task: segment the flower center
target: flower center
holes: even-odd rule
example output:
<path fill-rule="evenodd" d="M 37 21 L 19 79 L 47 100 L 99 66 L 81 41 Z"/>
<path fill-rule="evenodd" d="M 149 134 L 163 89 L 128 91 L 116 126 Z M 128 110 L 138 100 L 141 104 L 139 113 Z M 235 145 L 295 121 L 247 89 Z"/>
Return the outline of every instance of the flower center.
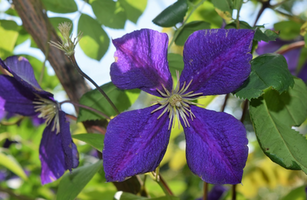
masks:
<path fill-rule="evenodd" d="M 180 89 L 179 73 L 180 72 L 176 71 L 177 79 L 177 83 L 176 88 L 171 91 L 173 92 L 170 92 L 166 89 L 164 85 L 162 85 L 164 92 L 158 89 L 156 90 L 161 94 L 162 98 L 162 99 L 158 100 L 156 104 L 160 104 L 162 106 L 160 106 L 151 112 L 152 113 L 153 113 L 161 109 L 164 109 L 157 119 L 159 119 L 164 113 L 168 112 L 170 120 L 168 128 L 169 130 L 171 127 L 172 122 L 175 127 L 174 121 L 177 117 L 178 123 L 178 127 L 180 127 L 180 118 L 181 118 L 183 122 L 185 127 L 190 127 L 190 124 L 188 120 L 189 116 L 190 117 L 192 121 L 195 116 L 190 109 L 190 105 L 200 105 L 191 101 L 198 99 L 202 94 L 203 93 L 193 93 L 193 91 L 192 91 L 185 93 L 188 89 L 192 82 L 192 79 L 187 86 L 185 81 L 181 88 Z"/>
<path fill-rule="evenodd" d="M 60 132 L 59 113 L 58 115 L 59 108 L 58 103 L 49 99 L 43 98 L 41 96 L 37 95 L 37 99 L 34 101 L 33 102 L 35 110 L 35 112 L 39 112 L 41 113 L 37 116 L 40 118 L 44 118 L 47 125 L 47 126 L 53 121 L 52 131 L 56 131 L 56 135 L 57 134 Z"/>

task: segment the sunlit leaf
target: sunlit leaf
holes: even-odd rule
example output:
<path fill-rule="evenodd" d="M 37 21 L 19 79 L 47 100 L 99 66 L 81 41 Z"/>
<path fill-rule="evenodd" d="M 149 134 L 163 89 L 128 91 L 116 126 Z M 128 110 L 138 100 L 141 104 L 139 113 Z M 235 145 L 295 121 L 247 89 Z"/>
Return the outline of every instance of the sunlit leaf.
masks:
<path fill-rule="evenodd" d="M 69 173 L 66 173 L 62 178 L 60 183 L 58 187 L 57 196 L 56 200 L 74 200 L 81 191 L 93 177 L 101 168 L 102 170 L 102 160 L 99 160 L 94 164 L 83 166 L 73 170 Z"/>
<path fill-rule="evenodd" d="M 119 1 L 107 0 L 90 0 L 90 3 L 93 10 L 99 22 L 104 25 L 111 28 L 120 29 L 124 28 L 127 18 L 126 13 Z"/>
<path fill-rule="evenodd" d="M 140 16 L 141 16 L 145 9 L 147 4 L 147 0 L 117 0 L 119 1 L 121 5 L 124 9 L 126 13 L 127 19 L 128 19 L 136 24 L 138 20 Z"/>
<path fill-rule="evenodd" d="M 305 137 L 294 130 L 290 127 L 301 125 L 305 120 L 307 116 L 307 89 L 305 83 L 300 79 L 295 78 L 295 85 L 286 92 L 280 94 L 275 90 L 272 89 L 265 92 L 263 96 L 257 99 L 253 99 L 250 104 L 250 114 L 257 138 L 261 147 L 264 152 L 271 160 L 288 169 L 300 169 L 307 173 L 307 158 L 305 155 L 307 151 L 307 141 Z"/>
<path fill-rule="evenodd" d="M 16 22 L 15 21 L 7 20 L 0 20 L 0 56 L 3 60 L 4 59 L 7 57 L 12 55 L 15 44 L 18 37 L 18 30 L 19 28 Z"/>
<path fill-rule="evenodd" d="M 80 140 L 92 146 L 99 151 L 102 152 L 103 148 L 104 140 L 104 135 L 100 134 L 89 133 L 85 134 L 80 134 L 72 135 L 72 138 Z"/>
<path fill-rule="evenodd" d="M 221 28 L 221 27 L 223 23 L 223 19 L 217 12 L 215 8 L 211 2 L 207 1 L 206 1 L 201 5 L 200 5 L 196 11 L 191 15 L 188 21 L 188 22 L 197 21 L 205 21 L 211 24 L 211 28 Z"/>
<path fill-rule="evenodd" d="M 14 173 L 21 178 L 25 180 L 29 179 L 27 177 L 27 176 L 22 168 L 16 159 L 10 155 L 8 155 L 2 152 L 0 148 L 0 166 L 3 166 Z"/>
<path fill-rule="evenodd" d="M 96 60 L 100 60 L 103 57 L 107 50 L 109 46 L 110 41 L 108 36 L 104 30 L 101 26 L 96 20 L 85 14 L 81 14 L 78 25 L 78 32 L 82 31 L 83 35 L 83 36 L 79 43 L 81 48 L 83 51 L 87 56 Z"/>

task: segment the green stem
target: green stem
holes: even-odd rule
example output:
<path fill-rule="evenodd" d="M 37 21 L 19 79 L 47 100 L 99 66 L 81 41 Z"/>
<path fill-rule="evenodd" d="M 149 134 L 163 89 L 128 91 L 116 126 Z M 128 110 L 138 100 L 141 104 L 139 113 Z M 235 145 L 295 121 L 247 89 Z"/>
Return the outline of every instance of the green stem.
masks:
<path fill-rule="evenodd" d="M 178 36 L 181 31 L 188 20 L 195 10 L 207 0 L 201 0 L 198 4 L 194 5 L 193 8 L 182 24 L 177 30 L 174 35 L 168 47 L 169 50 L 170 48 L 174 42 L 175 40 Z"/>
<path fill-rule="evenodd" d="M 239 16 L 243 1 L 243 0 L 240 1 L 240 6 L 238 10 L 237 11 L 236 21 L 237 25 L 237 29 L 240 29 L 240 25 Z"/>
<path fill-rule="evenodd" d="M 70 103 L 78 107 L 84 108 L 88 110 L 92 111 L 100 115 L 109 120 L 110 120 L 110 117 L 102 112 L 99 111 L 93 108 L 77 103 L 73 102 L 69 100 L 64 101 L 58 103 L 61 105 L 65 103 Z"/>
<path fill-rule="evenodd" d="M 82 76 L 91 82 L 102 95 L 104 96 L 111 106 L 115 111 L 118 115 L 120 113 L 114 104 L 104 91 L 86 74 L 80 69 L 75 59 L 74 54 L 70 56 L 68 56 L 72 63 L 75 67 L 77 70 L 81 75 Z"/>

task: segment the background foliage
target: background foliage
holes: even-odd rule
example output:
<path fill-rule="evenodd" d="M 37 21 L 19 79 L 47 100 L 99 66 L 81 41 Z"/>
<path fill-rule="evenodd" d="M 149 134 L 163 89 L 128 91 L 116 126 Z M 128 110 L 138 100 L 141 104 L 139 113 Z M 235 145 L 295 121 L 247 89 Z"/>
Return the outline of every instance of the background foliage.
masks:
<path fill-rule="evenodd" d="M 243 111 L 247 113 L 242 118 L 248 132 L 250 152 L 243 176 L 242 185 L 237 185 L 237 199 L 306 199 L 307 147 L 306 137 L 307 95 L 305 70 L 307 58 L 307 50 L 305 46 L 307 39 L 307 2 L 297 0 L 271 1 L 252 0 L 245 2 L 238 0 L 178 0 L 148 22 L 161 26 L 161 30 L 169 34 L 171 47 L 168 56 L 171 73 L 175 78 L 175 70 L 183 70 L 182 55 L 183 45 L 190 34 L 197 30 L 215 28 L 239 28 L 254 29 L 256 32 L 253 44 L 254 58 L 251 63 L 252 71 L 249 78 L 242 87 L 226 98 L 227 102 L 225 111 L 240 119 Z M 126 192 L 118 194 L 117 186 L 106 182 L 102 167 L 101 154 L 107 121 L 101 116 L 91 111 L 81 108 L 78 112 L 70 116 L 72 133 L 80 155 L 80 166 L 71 173 L 67 172 L 62 178 L 52 183 L 42 186 L 40 182 L 40 165 L 38 149 L 44 125 L 37 126 L 31 119 L 20 116 L 7 117 L 0 111 L 0 171 L 0 199 L 85 199 L 119 199 L 123 200 L 138 199 L 150 199 Z M 147 6 L 147 0 L 90 0 L 81 2 L 92 7 L 93 15 L 83 12 L 82 8 L 73 0 L 40 0 L 53 28 L 57 29 L 58 24 L 65 21 L 72 22 L 78 32 L 84 33 L 79 45 L 87 57 L 98 61 L 102 59 L 111 45 L 112 35 L 108 35 L 105 29 L 124 29 L 128 21 L 135 24 L 144 12 L 156 12 Z M 140 179 L 144 184 L 151 200 L 197 199 L 203 195 L 203 182 L 188 169 L 185 158 L 185 140 L 181 129 L 172 129 L 170 144 L 161 165 L 161 174 L 176 197 L 166 196 L 163 191 L 150 174 L 140 175 Z M 39 48 L 31 34 L 27 32 L 15 7 L 16 1 L 12 1 L 10 8 L 0 13 L 0 55 L 2 59 L 15 54 L 15 49 L 30 39 L 32 48 Z M 110 97 L 121 112 L 129 109 L 143 107 L 151 104 L 153 98 L 137 90 L 123 91 L 117 88 L 110 82 L 100 86 Z M 62 95 L 64 91 L 57 76 L 46 69 L 47 62 L 30 55 L 22 55 L 29 60 L 43 89 Z M 83 95 L 79 102 L 112 116 L 116 114 L 97 90 L 92 90 Z M 224 102 L 224 96 L 209 96 L 199 102 L 203 107 L 220 110 Z M 278 48 L 266 54 L 258 55 L 256 50 L 262 41 L 268 42 L 276 41 L 284 41 Z M 280 20 L 271 27 L 256 23 L 265 10 L 271 10 L 271 15 Z M 246 23 L 251 19 L 238 16 L 246 12 L 250 14 L 257 13 L 253 23 Z M 225 185 L 226 191 L 220 199 L 231 199 L 231 186 Z M 94 134 L 85 129 L 86 123 L 96 123 Z M 77 18 L 73 19 L 67 17 L 69 13 L 78 13 Z M 54 13 L 65 14 L 60 17 L 50 17 Z M 295 50 L 299 50 L 289 57 L 287 53 Z M 289 69 L 292 63 L 296 63 L 294 69 Z M 98 73 L 105 74 L 103 67 Z M 243 105 L 249 103 L 248 111 Z M 214 187 L 210 184 L 209 191 Z"/>

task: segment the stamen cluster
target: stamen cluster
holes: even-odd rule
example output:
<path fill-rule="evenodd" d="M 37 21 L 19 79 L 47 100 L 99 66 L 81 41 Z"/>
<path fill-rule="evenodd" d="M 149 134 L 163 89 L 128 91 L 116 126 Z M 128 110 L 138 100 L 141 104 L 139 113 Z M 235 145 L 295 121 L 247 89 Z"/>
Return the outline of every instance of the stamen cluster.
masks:
<path fill-rule="evenodd" d="M 177 117 L 178 123 L 178 127 L 180 127 L 180 117 L 183 121 L 185 127 L 190 127 L 190 125 L 188 119 L 190 117 L 192 121 L 195 117 L 190 108 L 190 104 L 196 105 L 200 105 L 192 101 L 197 99 L 203 94 L 201 93 L 197 93 L 193 94 L 193 91 L 192 91 L 185 93 L 187 91 L 193 80 L 191 80 L 186 86 L 186 82 L 185 81 L 180 89 L 180 84 L 179 73 L 180 72 L 176 71 L 177 80 L 177 84 L 175 89 L 171 91 L 171 92 L 167 90 L 163 84 L 162 85 L 164 92 L 158 89 L 156 90 L 161 94 L 162 98 L 160 101 L 159 99 L 156 104 L 161 104 L 161 106 L 160 106 L 151 112 L 152 113 L 153 113 L 161 109 L 164 109 L 157 119 L 164 115 L 163 114 L 167 112 L 169 113 L 169 117 L 170 119 L 168 129 L 172 128 L 171 127 L 172 122 L 173 124 L 173 128 L 175 125 L 174 121 Z"/>
<path fill-rule="evenodd" d="M 39 112 L 41 113 L 37 116 L 40 118 L 42 118 L 46 120 L 45 122 L 47 125 L 47 126 L 53 121 L 52 131 L 56 131 L 56 135 L 57 134 L 60 132 L 59 113 L 58 114 L 59 108 L 58 103 L 49 99 L 43 98 L 41 96 L 37 95 L 37 99 L 34 101 L 33 102 L 35 110 L 35 112 Z"/>
<path fill-rule="evenodd" d="M 57 42 L 51 41 L 49 43 L 50 45 L 55 47 L 65 52 L 66 55 L 69 56 L 73 55 L 75 52 L 75 47 L 82 37 L 82 33 L 80 31 L 78 34 L 75 38 L 72 39 L 72 36 L 70 36 L 69 32 L 72 26 L 72 24 L 67 22 L 64 22 L 59 24 L 58 29 L 59 29 L 61 34 L 62 34 L 61 42 Z"/>

